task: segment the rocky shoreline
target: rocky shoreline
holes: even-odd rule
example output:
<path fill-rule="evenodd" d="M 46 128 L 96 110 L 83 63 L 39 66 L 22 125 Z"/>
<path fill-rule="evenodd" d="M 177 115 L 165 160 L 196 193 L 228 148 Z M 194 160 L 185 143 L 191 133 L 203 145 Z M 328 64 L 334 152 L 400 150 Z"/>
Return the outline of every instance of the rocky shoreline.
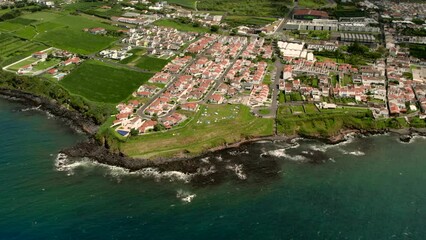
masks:
<path fill-rule="evenodd" d="M 98 127 L 95 122 L 76 111 L 68 109 L 60 105 L 54 100 L 17 90 L 0 88 L 0 96 L 9 100 L 21 102 L 32 107 L 39 107 L 41 110 L 46 111 L 64 121 L 75 130 L 81 131 L 87 134 L 89 139 L 74 146 L 60 151 L 62 153 L 72 158 L 88 158 L 100 163 L 125 168 L 131 171 L 136 171 L 148 167 L 156 167 L 165 171 L 178 170 L 189 172 L 198 170 L 198 164 L 194 161 L 195 157 L 183 156 L 174 158 L 149 160 L 145 159 L 133 158 L 128 157 L 121 153 L 114 153 L 94 139 L 94 135 L 97 133 Z M 297 135 L 291 136 L 271 136 L 247 139 L 236 143 L 223 145 L 210 149 L 204 153 L 202 155 L 234 148 L 238 148 L 242 145 L 260 141 L 290 141 L 296 138 L 305 138 L 316 139 L 328 144 L 335 144 L 346 141 L 346 137 L 351 134 L 368 136 L 373 135 L 389 133 L 389 132 L 398 134 L 401 141 L 407 143 L 416 135 L 426 136 L 426 129 L 419 129 L 410 128 L 406 129 L 367 130 L 351 129 L 346 129 L 331 137 L 311 136 L 301 136 Z"/>

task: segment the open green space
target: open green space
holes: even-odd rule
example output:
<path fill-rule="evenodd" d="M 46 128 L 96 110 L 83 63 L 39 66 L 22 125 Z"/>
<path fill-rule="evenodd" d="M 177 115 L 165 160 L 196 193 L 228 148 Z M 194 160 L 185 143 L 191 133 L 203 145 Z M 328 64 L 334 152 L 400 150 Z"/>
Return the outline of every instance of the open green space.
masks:
<path fill-rule="evenodd" d="M 170 61 L 163 59 L 162 59 L 146 56 L 141 56 L 136 63 L 136 67 L 146 70 L 150 71 L 155 72 L 161 71 L 164 66 Z"/>
<path fill-rule="evenodd" d="M 195 8 L 195 2 L 197 1 L 193 0 L 171 0 L 167 1 L 169 4 L 173 4 L 188 8 L 193 9 Z"/>
<path fill-rule="evenodd" d="M 326 0 L 298 0 L 298 6 L 306 8 L 311 8 L 316 9 L 324 7 L 328 5 L 330 3 Z"/>
<path fill-rule="evenodd" d="M 24 60 L 9 67 L 8 69 L 11 70 L 16 71 L 20 69 L 22 67 L 33 63 L 37 61 L 38 59 L 31 57 L 29 58 Z"/>
<path fill-rule="evenodd" d="M 84 62 L 76 69 L 63 79 L 60 83 L 72 93 L 80 95 L 88 99 L 96 102 L 117 103 L 126 98 L 142 84 L 148 80 L 153 75 L 148 73 L 141 73 L 126 69 L 112 66 L 96 61 L 90 60 Z"/>
<path fill-rule="evenodd" d="M 119 28 L 112 26 L 103 19 L 94 17 L 89 18 L 84 16 L 71 15 L 61 12 L 43 11 L 33 13 L 25 14 L 15 19 L 0 23 L 0 31 L 9 32 L 19 37 L 45 43 L 45 44 L 80 54 L 89 54 L 97 52 L 111 45 L 118 38 L 110 36 L 104 36 L 91 34 L 83 31 L 83 29 L 88 28 L 102 27 L 108 30 L 115 30 Z"/>
<path fill-rule="evenodd" d="M 278 1 L 274 0 L 235 0 L 231 1 L 215 0 L 203 0 L 198 3 L 197 8 L 200 10 L 218 11 L 225 12 L 232 15 L 247 16 L 261 16 L 266 17 L 277 16 L 284 16 L 289 10 L 288 6 L 291 6 L 293 1 L 289 0 Z"/>
<path fill-rule="evenodd" d="M 227 105 L 208 105 L 203 107 L 197 112 L 192 120 L 188 122 L 185 126 L 164 132 L 153 133 L 130 138 L 125 142 L 121 144 L 121 150 L 126 154 L 136 157 L 154 158 L 175 156 L 182 154 L 193 156 L 201 153 L 213 147 L 216 147 L 254 137 L 273 135 L 273 119 L 267 119 L 255 117 L 247 106 Z"/>
<path fill-rule="evenodd" d="M 249 26 L 263 26 L 271 23 L 277 20 L 276 18 L 268 17 L 245 16 L 241 16 L 229 15 L 224 18 L 224 22 L 228 24 L 229 26 L 234 27 L 242 25 Z"/>
<path fill-rule="evenodd" d="M 33 53 L 48 48 L 45 45 L 38 43 L 27 41 L 14 37 L 10 34 L 0 33 L 0 66 L 6 66 L 26 57 L 27 57 Z"/>
<path fill-rule="evenodd" d="M 175 20 L 169 19 L 161 19 L 154 22 L 154 25 L 158 26 L 169 27 L 174 28 L 180 31 L 190 32 L 205 33 L 209 32 L 211 31 L 207 28 L 198 26 L 195 26 L 191 23 L 185 23 L 179 22 Z"/>

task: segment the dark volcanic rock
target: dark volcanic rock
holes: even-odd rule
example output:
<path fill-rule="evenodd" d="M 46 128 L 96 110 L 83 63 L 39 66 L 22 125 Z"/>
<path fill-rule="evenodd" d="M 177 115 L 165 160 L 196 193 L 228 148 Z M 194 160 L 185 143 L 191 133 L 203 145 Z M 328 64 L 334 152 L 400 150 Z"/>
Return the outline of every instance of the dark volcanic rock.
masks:
<path fill-rule="evenodd" d="M 411 135 L 402 135 L 399 137 L 400 141 L 408 143 L 411 141 L 412 137 Z"/>

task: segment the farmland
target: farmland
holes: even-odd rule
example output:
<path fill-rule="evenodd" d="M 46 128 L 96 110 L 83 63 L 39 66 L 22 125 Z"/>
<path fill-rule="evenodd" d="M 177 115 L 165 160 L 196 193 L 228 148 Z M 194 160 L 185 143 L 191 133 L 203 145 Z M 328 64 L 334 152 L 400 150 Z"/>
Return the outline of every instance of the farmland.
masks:
<path fill-rule="evenodd" d="M 195 7 L 195 2 L 197 1 L 193 0 L 169 0 L 168 2 L 169 4 L 173 4 L 188 8 L 194 9 Z"/>
<path fill-rule="evenodd" d="M 61 84 L 71 92 L 71 93 L 80 95 L 90 100 L 97 102 L 116 103 L 126 98 L 142 84 L 148 80 L 153 74 L 141 73 L 122 68 L 118 68 L 96 61 L 89 60 L 85 62 L 61 81 Z"/>
<path fill-rule="evenodd" d="M 139 58 L 140 59 L 136 62 L 136 66 L 142 69 L 154 72 L 157 72 L 161 70 L 168 62 L 168 60 L 151 57 L 145 56 L 143 56 Z"/>
<path fill-rule="evenodd" d="M 47 48 L 45 45 L 38 43 L 22 40 L 18 38 L 12 36 L 8 34 L 0 34 L 0 65 L 5 66 L 17 61 L 29 55 L 34 52 Z"/>
<path fill-rule="evenodd" d="M 187 125 L 165 132 L 154 133 L 130 138 L 126 142 L 121 144 L 121 150 L 125 153 L 131 156 L 155 158 L 172 156 L 185 152 L 190 155 L 196 155 L 201 153 L 210 148 L 240 141 L 246 138 L 264 136 L 268 136 L 273 134 L 273 119 L 268 119 L 258 118 L 252 115 L 249 108 L 245 106 L 225 105 L 208 105 L 202 107 Z"/>
<path fill-rule="evenodd" d="M 240 16 L 230 15 L 225 17 L 224 22 L 228 23 L 231 27 L 242 25 L 257 26 L 261 26 L 272 23 L 273 22 L 277 19 L 276 18 L 266 17 L 262 17 L 244 16 Z"/>
<path fill-rule="evenodd" d="M 102 27 L 106 29 L 113 30 L 118 29 L 106 23 L 101 22 L 101 19 L 93 18 L 90 19 L 83 16 L 74 16 L 61 13 L 45 12 L 37 12 L 35 13 L 31 13 L 9 21 L 0 23 L 0 31 L 7 32 L 21 38 L 42 42 L 48 45 L 81 54 L 90 54 L 101 50 L 107 47 L 117 40 L 115 37 L 96 35 L 90 34 L 83 31 L 84 28 Z"/>
<path fill-rule="evenodd" d="M 198 3 L 197 7 L 199 10 L 220 11 L 228 13 L 228 14 L 244 16 L 260 16 L 264 17 L 277 16 L 283 16 L 288 12 L 288 8 L 293 2 L 289 0 L 282 1 L 274 0 L 236 0 L 232 1 L 214 0 L 203 0 Z"/>
<path fill-rule="evenodd" d="M 210 31 L 210 30 L 204 27 L 195 27 L 190 23 L 191 24 L 187 24 L 168 19 L 161 19 L 153 23 L 155 24 L 153 25 L 167 27 L 171 27 L 176 29 L 180 31 L 190 32 L 205 33 Z"/>

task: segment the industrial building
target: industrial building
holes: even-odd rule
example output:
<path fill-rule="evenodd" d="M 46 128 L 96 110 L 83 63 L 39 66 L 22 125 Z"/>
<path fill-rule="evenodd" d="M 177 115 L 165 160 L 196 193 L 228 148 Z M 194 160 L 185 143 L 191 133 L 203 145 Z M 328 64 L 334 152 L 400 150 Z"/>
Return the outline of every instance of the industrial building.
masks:
<path fill-rule="evenodd" d="M 374 36 L 372 35 L 366 34 L 348 33 L 341 33 L 340 36 L 340 40 L 346 42 L 355 42 L 370 43 L 374 43 L 376 40 Z"/>
<path fill-rule="evenodd" d="M 337 31 L 338 29 L 338 21 L 336 20 L 320 19 L 315 19 L 311 21 L 301 20 L 297 20 L 287 21 L 284 26 L 284 30 L 310 30 L 331 31 Z"/>

